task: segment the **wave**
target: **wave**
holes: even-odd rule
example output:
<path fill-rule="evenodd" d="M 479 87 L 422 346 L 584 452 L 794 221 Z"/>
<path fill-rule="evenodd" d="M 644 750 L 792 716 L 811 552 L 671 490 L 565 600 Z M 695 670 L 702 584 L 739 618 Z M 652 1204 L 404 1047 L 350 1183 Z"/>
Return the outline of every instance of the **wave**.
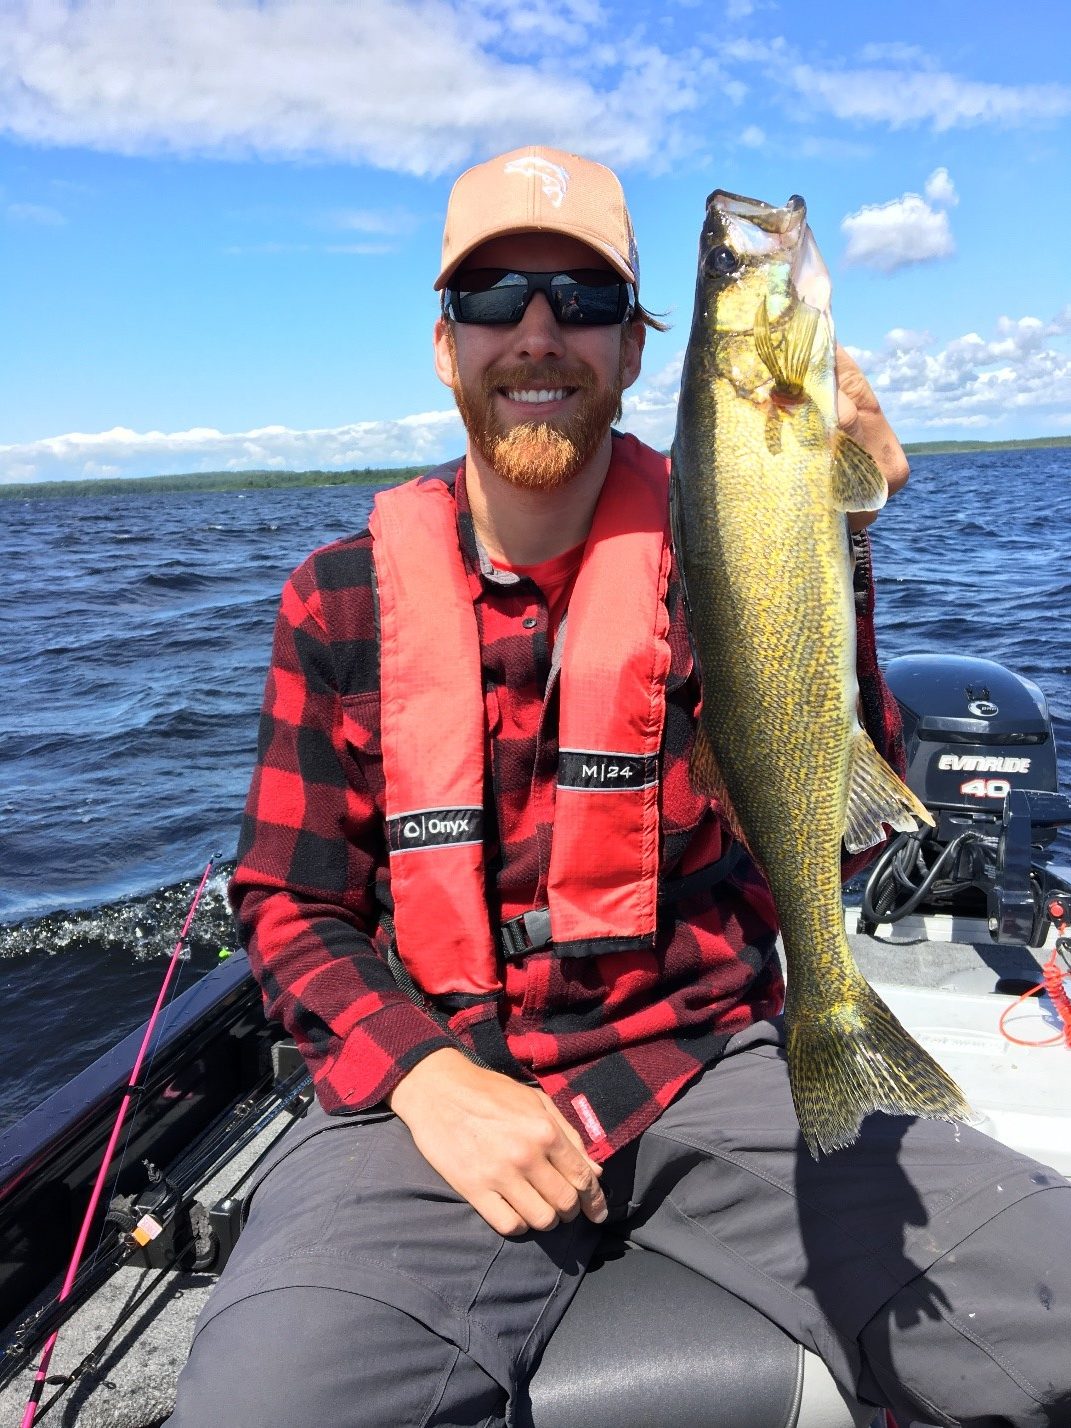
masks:
<path fill-rule="evenodd" d="M 172 952 L 200 878 L 185 879 L 135 895 L 83 909 L 60 910 L 18 922 L 0 924 L 0 961 L 29 956 L 66 956 L 77 958 L 112 953 L 130 955 L 141 961 L 159 958 Z M 187 942 L 186 959 L 209 953 L 218 960 L 219 950 L 234 950 L 237 938 L 226 897 L 226 885 L 235 868 L 233 860 L 218 864 L 206 885 Z"/>
<path fill-rule="evenodd" d="M 0 1130 L 12 1124 L 147 1019 L 199 882 L 199 876 L 163 886 L 139 895 L 77 911 L 60 911 L 12 925 L 0 925 L 0 970 L 6 1006 Z M 235 932 L 226 897 L 226 883 L 234 864 L 221 864 L 205 887 L 182 952 L 170 995 L 177 996 L 237 947 Z"/>
<path fill-rule="evenodd" d="M 168 593 L 208 589 L 213 585 L 230 578 L 230 572 L 224 569 L 217 573 L 208 573 L 183 569 L 164 571 L 156 569 L 142 576 L 129 587 L 132 593 L 140 591 L 164 591 Z"/>

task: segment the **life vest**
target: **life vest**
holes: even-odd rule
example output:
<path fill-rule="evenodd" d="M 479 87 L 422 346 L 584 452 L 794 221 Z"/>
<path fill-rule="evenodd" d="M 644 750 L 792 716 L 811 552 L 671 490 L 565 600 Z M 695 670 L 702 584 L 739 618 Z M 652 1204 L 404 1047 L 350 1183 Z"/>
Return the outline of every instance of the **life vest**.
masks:
<path fill-rule="evenodd" d="M 486 728 L 479 632 L 457 533 L 455 500 L 449 484 L 434 474 L 378 494 L 370 521 L 380 609 L 381 731 L 394 927 L 398 955 L 420 989 L 431 996 L 493 996 L 501 990 L 496 938 L 487 909 L 483 811 Z M 561 669 L 558 767 L 548 893 L 551 940 L 559 956 L 654 947 L 657 914 L 659 859 L 659 769 L 670 655 L 665 597 L 670 571 L 667 459 L 630 436 L 617 439 L 570 600 Z"/>

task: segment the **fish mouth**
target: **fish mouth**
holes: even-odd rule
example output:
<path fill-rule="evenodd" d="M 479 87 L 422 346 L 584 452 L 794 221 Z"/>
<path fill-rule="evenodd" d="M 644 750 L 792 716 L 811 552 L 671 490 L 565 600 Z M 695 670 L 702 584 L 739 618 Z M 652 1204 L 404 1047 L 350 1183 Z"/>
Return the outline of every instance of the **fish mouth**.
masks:
<path fill-rule="evenodd" d="M 701 242 L 701 254 L 704 258 L 715 249 L 726 248 L 738 257 L 742 268 L 771 264 L 789 269 L 781 297 L 771 296 L 775 317 L 780 316 L 783 308 L 800 302 L 828 314 L 831 289 L 828 273 L 807 223 L 807 204 L 801 196 L 793 195 L 781 206 L 722 190 L 716 190 L 708 196 Z"/>
<path fill-rule="evenodd" d="M 735 219 L 754 225 L 765 233 L 785 235 L 799 233 L 806 221 L 806 202 L 800 195 L 792 195 L 783 206 L 775 206 L 763 201 L 721 190 L 715 190 L 708 196 L 706 208 L 708 223 L 712 217 L 712 208 L 725 221 Z"/>
<path fill-rule="evenodd" d="M 779 207 L 754 199 L 716 189 L 708 198 L 702 236 L 703 248 L 724 244 L 744 260 L 759 261 L 782 258 L 797 248 L 806 229 L 806 203 L 800 196 L 792 196 L 785 205 Z"/>

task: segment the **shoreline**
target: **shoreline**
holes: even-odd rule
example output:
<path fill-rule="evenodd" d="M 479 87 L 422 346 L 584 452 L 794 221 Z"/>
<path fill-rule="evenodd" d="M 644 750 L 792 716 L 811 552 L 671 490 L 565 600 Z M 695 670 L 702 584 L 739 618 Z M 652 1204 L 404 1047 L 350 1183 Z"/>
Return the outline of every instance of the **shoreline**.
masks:
<path fill-rule="evenodd" d="M 430 470 L 431 463 L 417 466 L 339 470 L 282 471 L 278 470 L 223 471 L 122 478 L 101 478 L 0 484 L 0 500 L 49 499 L 105 495 L 198 492 L 218 492 L 353 485 L 395 485 Z M 903 443 L 907 457 L 998 451 L 1071 448 L 1071 434 L 1063 436 L 1016 439 L 997 441 L 952 440 Z"/>

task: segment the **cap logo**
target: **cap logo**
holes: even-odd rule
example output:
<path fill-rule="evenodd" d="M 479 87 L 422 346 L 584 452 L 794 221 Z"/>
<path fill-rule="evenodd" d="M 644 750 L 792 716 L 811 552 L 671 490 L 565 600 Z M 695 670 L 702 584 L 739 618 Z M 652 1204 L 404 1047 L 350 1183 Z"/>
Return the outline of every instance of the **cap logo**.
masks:
<path fill-rule="evenodd" d="M 566 194 L 569 182 L 568 172 L 562 167 L 540 158 L 529 157 L 510 161 L 504 167 L 505 173 L 516 173 L 528 178 L 539 178 L 544 195 L 555 208 L 559 208 Z"/>

